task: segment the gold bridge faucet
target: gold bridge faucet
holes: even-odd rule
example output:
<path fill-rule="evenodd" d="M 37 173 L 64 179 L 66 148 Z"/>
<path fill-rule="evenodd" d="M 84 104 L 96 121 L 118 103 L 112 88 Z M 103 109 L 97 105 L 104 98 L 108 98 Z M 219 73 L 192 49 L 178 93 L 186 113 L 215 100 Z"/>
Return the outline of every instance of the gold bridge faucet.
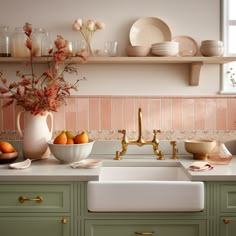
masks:
<path fill-rule="evenodd" d="M 121 156 L 125 155 L 127 151 L 128 145 L 136 145 L 140 147 L 144 145 L 152 145 L 153 147 L 154 154 L 158 156 L 157 160 L 164 160 L 164 157 L 162 152 L 158 150 L 159 140 L 158 142 L 157 134 L 161 132 L 160 130 L 153 129 L 153 139 L 148 141 L 145 141 L 142 135 L 142 113 L 141 108 L 139 108 L 138 113 L 138 139 L 136 140 L 128 140 L 128 138 L 126 134 L 126 130 L 125 129 L 121 130 L 118 130 L 118 132 L 123 134 L 122 143 L 122 151 L 116 151 L 116 157 L 113 159 L 118 160 L 122 159 L 121 158 Z"/>

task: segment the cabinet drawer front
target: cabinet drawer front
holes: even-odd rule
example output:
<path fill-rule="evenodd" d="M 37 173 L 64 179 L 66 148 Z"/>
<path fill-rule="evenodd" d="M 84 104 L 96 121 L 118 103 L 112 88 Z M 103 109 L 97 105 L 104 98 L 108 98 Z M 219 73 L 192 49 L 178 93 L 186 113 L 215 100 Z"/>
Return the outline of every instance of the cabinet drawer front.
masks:
<path fill-rule="evenodd" d="M 221 217 L 220 220 L 220 234 L 218 235 L 223 236 L 235 236 L 236 234 L 236 217 L 232 217 L 224 216 L 226 217 Z"/>
<path fill-rule="evenodd" d="M 6 184 L 8 185 L 0 184 L 0 212 L 70 212 L 70 206 L 71 186 L 66 184 L 61 185 L 43 184 Z"/>
<path fill-rule="evenodd" d="M 22 217 L 0 217 L 0 235 L 3 236 L 70 236 L 71 234 L 70 230 L 71 228 L 70 218 L 69 217 L 63 218 L 65 217 L 24 217 L 20 216 Z M 66 220 L 66 225 L 65 223 Z"/>
<path fill-rule="evenodd" d="M 220 208 L 221 212 L 236 212 L 236 185 L 232 184 L 223 184 L 225 185 L 220 185 Z"/>
<path fill-rule="evenodd" d="M 85 223 L 85 236 L 129 236 L 149 235 L 158 236 L 174 236 L 178 235 L 185 236 L 206 236 L 206 222 L 199 220 L 125 220 L 115 220 L 117 221 L 109 220 L 106 221 L 102 220 L 87 220 Z"/>

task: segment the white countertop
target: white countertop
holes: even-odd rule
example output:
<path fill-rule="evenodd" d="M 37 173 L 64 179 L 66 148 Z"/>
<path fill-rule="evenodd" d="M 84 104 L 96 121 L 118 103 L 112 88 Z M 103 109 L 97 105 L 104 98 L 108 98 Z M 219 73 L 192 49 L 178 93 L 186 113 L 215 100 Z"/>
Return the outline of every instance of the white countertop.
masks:
<path fill-rule="evenodd" d="M 98 180 L 99 178 L 100 168 L 89 169 L 85 169 L 79 168 L 75 169 L 71 168 L 70 164 L 62 164 L 56 160 L 52 155 L 47 159 L 38 161 L 34 161 L 29 168 L 21 170 L 9 169 L 9 164 L 0 165 L 0 180 L 3 181 L 83 181 Z M 214 168 L 212 170 L 199 172 L 188 171 L 187 169 L 192 163 L 197 161 L 192 158 L 188 156 L 181 157 L 177 160 L 172 160 L 167 157 L 166 160 L 156 160 L 154 156 L 150 155 L 150 157 L 140 155 L 138 159 L 133 159 L 132 156 L 128 157 L 124 157 L 124 159 L 119 161 L 115 161 L 112 156 L 93 155 L 88 158 L 92 159 L 94 158 L 103 160 L 103 166 L 150 166 L 161 165 L 165 166 L 170 164 L 174 166 L 183 166 L 186 170 L 189 177 L 192 181 L 236 181 L 236 156 L 234 156 L 230 164 L 226 165 L 214 165 Z"/>

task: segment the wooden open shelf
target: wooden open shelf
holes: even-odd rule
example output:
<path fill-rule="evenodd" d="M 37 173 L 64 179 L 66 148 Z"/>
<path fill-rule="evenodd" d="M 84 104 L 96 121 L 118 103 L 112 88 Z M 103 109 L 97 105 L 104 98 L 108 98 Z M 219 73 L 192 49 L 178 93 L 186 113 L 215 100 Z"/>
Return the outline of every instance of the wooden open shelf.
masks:
<path fill-rule="evenodd" d="M 87 63 L 90 64 L 189 64 L 190 75 L 189 80 L 189 85 L 194 86 L 200 85 L 199 84 L 201 67 L 205 64 L 224 64 L 236 61 L 236 57 L 89 57 Z M 21 58 L 5 57 L 0 58 L 0 63 L 19 63 L 24 62 L 30 60 L 27 58 Z M 46 63 L 50 59 L 47 57 L 35 57 L 34 60 L 35 63 Z M 81 58 L 77 57 L 70 59 L 77 63 L 81 63 Z"/>

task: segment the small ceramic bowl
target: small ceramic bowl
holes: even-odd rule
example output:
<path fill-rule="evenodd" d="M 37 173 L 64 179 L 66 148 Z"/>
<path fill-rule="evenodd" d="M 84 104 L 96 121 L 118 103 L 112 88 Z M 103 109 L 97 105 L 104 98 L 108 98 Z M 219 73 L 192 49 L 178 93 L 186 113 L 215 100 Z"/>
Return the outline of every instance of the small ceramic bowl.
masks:
<path fill-rule="evenodd" d="M 197 160 L 207 160 L 209 152 L 210 154 L 213 149 L 214 149 L 216 145 L 216 141 L 208 140 L 186 140 L 185 143 L 185 147 L 186 151 L 192 154 L 193 154 L 193 158 Z"/>
<path fill-rule="evenodd" d="M 91 140 L 90 139 L 88 143 L 78 144 L 53 144 L 53 140 L 47 142 L 50 150 L 54 157 L 62 163 L 71 163 L 80 161 L 87 158 L 90 154 L 94 145 L 95 141 Z"/>
<path fill-rule="evenodd" d="M 128 56 L 137 57 L 144 57 L 149 55 L 150 53 L 150 47 L 142 46 L 127 46 L 126 51 L 126 52 Z"/>
<path fill-rule="evenodd" d="M 205 46 L 200 46 L 200 51 L 203 56 L 210 57 L 214 57 L 214 56 L 218 57 L 223 55 L 224 49 L 222 46 L 211 46 L 203 45 Z"/>

